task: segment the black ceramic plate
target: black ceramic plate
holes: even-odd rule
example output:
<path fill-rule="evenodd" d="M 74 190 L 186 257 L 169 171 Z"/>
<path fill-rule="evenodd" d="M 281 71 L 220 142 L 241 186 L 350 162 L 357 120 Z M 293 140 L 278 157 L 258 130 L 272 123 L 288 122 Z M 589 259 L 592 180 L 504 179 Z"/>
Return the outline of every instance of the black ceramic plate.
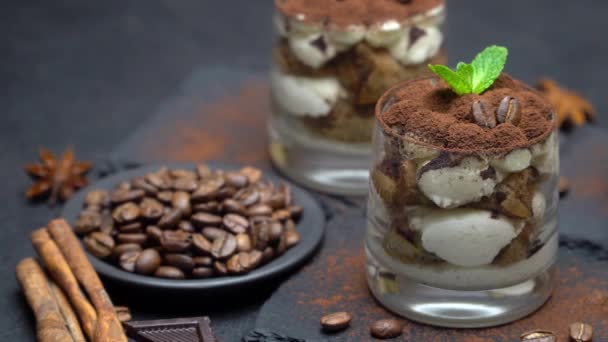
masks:
<path fill-rule="evenodd" d="M 202 290 L 241 288 L 246 285 L 279 276 L 302 265 L 305 260 L 312 256 L 323 237 L 325 223 L 323 213 L 317 202 L 305 191 L 291 183 L 293 202 L 304 207 L 304 213 L 297 227 L 301 237 L 300 243 L 290 249 L 283 255 L 267 264 L 244 275 L 192 280 L 175 280 L 158 278 L 129 273 L 90 254 L 87 254 L 92 264 L 100 275 L 113 281 L 150 288 L 167 289 Z M 70 224 L 74 223 L 82 208 L 84 197 L 88 191 L 99 188 L 110 190 L 118 183 L 146 173 L 157 170 L 161 166 L 156 165 L 142 167 L 121 172 L 102 179 L 81 190 L 70 199 L 63 208 L 62 215 Z M 212 169 L 219 168 L 227 170 L 238 170 L 240 167 L 222 163 L 207 163 Z M 185 168 L 194 169 L 195 165 L 188 163 L 170 163 L 164 165 L 171 168 Z M 265 173 L 264 178 L 275 183 L 284 181 L 276 175 Z"/>

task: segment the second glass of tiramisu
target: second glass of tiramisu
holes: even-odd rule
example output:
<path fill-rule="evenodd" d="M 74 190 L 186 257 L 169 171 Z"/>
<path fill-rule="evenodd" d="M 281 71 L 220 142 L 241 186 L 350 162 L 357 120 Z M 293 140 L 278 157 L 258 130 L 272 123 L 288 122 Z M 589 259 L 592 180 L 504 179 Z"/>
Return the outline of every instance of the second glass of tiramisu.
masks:
<path fill-rule="evenodd" d="M 321 191 L 340 194 L 362 194 L 366 193 L 371 150 L 370 146 L 374 123 L 374 105 L 382 94 L 395 83 L 429 73 L 426 63 L 443 63 L 445 59 L 442 26 L 445 15 L 444 0 L 275 0 L 276 13 L 274 21 L 278 38 L 274 47 L 271 77 L 272 108 L 269 123 L 271 157 L 275 165 L 288 176 L 305 185 Z"/>

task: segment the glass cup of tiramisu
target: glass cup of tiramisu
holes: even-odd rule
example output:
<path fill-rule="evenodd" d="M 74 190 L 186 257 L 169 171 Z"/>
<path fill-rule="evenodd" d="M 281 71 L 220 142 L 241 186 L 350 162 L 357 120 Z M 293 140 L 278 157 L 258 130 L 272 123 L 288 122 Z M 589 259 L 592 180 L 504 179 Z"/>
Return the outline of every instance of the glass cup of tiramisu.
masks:
<path fill-rule="evenodd" d="M 374 106 L 382 94 L 396 83 L 430 73 L 426 63 L 440 63 L 445 62 L 443 25 L 445 14 L 444 0 L 275 0 L 276 13 L 274 19 L 277 37 L 273 52 L 273 64 L 271 74 L 272 110 L 269 123 L 271 157 L 275 165 L 288 176 L 310 187 L 326 192 L 342 194 L 364 194 L 367 190 L 368 175 L 374 119 Z"/>
<path fill-rule="evenodd" d="M 376 298 L 388 308 L 408 318 L 430 324 L 453 327 L 478 327 L 502 324 L 527 315 L 543 304 L 551 294 L 554 277 L 553 267 L 558 247 L 557 215 L 559 155 L 554 113 L 550 105 L 539 93 L 504 73 L 483 93 L 456 94 L 440 77 L 430 76 L 403 83 L 389 90 L 377 104 L 368 208 L 368 226 L 366 242 L 368 284 Z"/>

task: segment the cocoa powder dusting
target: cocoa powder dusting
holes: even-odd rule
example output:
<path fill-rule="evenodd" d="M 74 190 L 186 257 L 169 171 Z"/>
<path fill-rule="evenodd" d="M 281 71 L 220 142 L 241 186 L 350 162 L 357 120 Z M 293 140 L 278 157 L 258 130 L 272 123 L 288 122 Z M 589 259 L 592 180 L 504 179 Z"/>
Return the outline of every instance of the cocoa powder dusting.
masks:
<path fill-rule="evenodd" d="M 345 27 L 351 25 L 364 25 L 368 26 L 392 20 L 403 21 L 413 16 L 421 14 L 435 7 L 444 5 L 444 0 L 414 0 L 410 1 L 388 0 L 275 0 L 275 6 L 284 16 L 297 19 L 297 20 L 309 23 L 321 24 L 328 26 Z"/>
<path fill-rule="evenodd" d="M 243 84 L 241 88 L 233 93 L 198 108 L 193 113 L 165 123 L 162 128 L 152 132 L 149 136 L 144 137 L 147 158 L 156 161 L 174 160 L 179 161 L 219 160 L 259 165 L 267 163 L 267 143 L 265 120 L 270 107 L 269 100 L 269 88 L 267 82 L 260 80 L 252 80 Z"/>
<path fill-rule="evenodd" d="M 507 325 L 480 329 L 440 329 L 410 321 L 405 321 L 404 334 L 405 340 L 430 341 L 513 341 L 523 332 L 535 329 L 546 329 L 555 331 L 560 340 L 567 341 L 568 331 L 563 328 L 578 320 L 590 321 L 598 329 L 608 326 L 608 283 L 605 279 L 597 278 L 589 268 L 590 261 L 572 257 L 560 269 L 556 288 L 552 297 L 541 309 L 532 315 Z M 369 336 L 367 328 L 370 323 L 380 318 L 397 317 L 389 312 L 376 302 L 370 294 L 365 281 L 365 256 L 362 251 L 351 249 L 337 249 L 322 262 L 318 262 L 305 268 L 318 286 L 306 292 L 297 292 L 293 302 L 284 305 L 297 305 L 302 315 L 301 319 L 321 317 L 322 313 L 343 310 L 354 313 L 352 327 L 344 333 L 344 337 L 356 340 Z"/>
<path fill-rule="evenodd" d="M 481 95 L 473 94 L 458 96 L 441 80 L 434 76 L 415 80 L 401 85 L 394 91 L 396 102 L 387 110 L 378 114 L 378 118 L 388 133 L 400 135 L 403 131 L 409 137 L 432 147 L 457 152 L 503 152 L 532 145 L 544 140 L 551 132 L 556 125 L 551 105 L 538 92 L 503 73 L 494 85 Z M 494 128 L 481 127 L 476 121 L 472 113 L 473 101 L 483 101 L 491 113 L 495 113 L 501 101 L 508 96 L 515 98 L 522 105 L 521 120 L 515 125 L 511 123 L 500 123 Z"/>

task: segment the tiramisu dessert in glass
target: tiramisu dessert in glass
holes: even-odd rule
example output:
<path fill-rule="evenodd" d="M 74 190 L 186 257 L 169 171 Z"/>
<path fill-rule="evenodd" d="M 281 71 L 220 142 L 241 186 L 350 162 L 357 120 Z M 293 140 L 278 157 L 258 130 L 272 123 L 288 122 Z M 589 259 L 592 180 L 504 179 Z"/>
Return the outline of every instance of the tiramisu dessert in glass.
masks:
<path fill-rule="evenodd" d="M 553 288 L 554 264 L 558 247 L 557 215 L 559 155 L 555 116 L 549 103 L 536 91 L 502 72 L 507 53 L 505 48 L 493 46 L 480 53 L 471 64 L 459 63 L 456 72 L 444 66 L 430 66 L 439 76 L 429 76 L 406 82 L 392 88 L 381 98 L 377 106 L 373 148 L 374 159 L 370 177 L 366 247 L 368 283 L 374 295 L 386 307 L 408 318 L 430 324 L 453 327 L 478 327 L 502 324 L 525 316 L 540 307 L 548 298 Z"/>
<path fill-rule="evenodd" d="M 341 194 L 365 194 L 367 190 L 372 135 L 374 124 L 374 106 L 382 94 L 396 83 L 430 73 L 427 63 L 445 63 L 443 26 L 445 14 L 445 0 L 275 0 L 276 13 L 274 20 L 278 38 L 273 50 L 273 64 L 271 74 L 272 111 L 269 119 L 270 151 L 273 162 L 284 173 L 299 182 L 322 191 Z"/>

